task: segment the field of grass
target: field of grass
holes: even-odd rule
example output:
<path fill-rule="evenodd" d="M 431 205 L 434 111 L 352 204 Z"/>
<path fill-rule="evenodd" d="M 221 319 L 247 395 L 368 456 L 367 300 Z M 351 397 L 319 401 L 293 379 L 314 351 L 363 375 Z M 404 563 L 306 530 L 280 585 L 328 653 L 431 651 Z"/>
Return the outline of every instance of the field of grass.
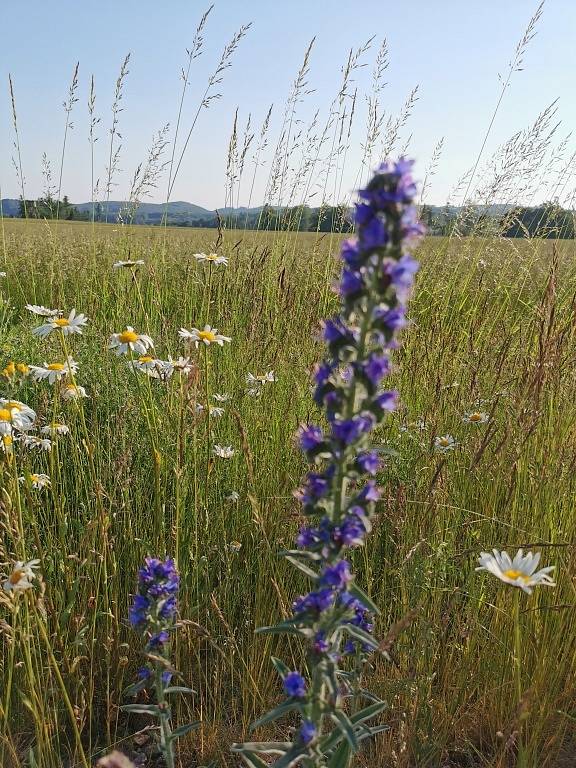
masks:
<path fill-rule="evenodd" d="M 28 452 L 25 467 L 1 458 L 0 561 L 40 558 L 44 592 L 35 604 L 24 600 L 17 611 L 0 604 L 0 746 L 3 768 L 83 765 L 78 740 L 90 760 L 114 745 L 130 753 L 148 720 L 120 712 L 124 688 L 134 680 L 141 644 L 126 620 L 137 569 L 147 552 L 176 557 L 182 580 L 176 666 L 196 694 L 179 701 L 174 720 L 201 719 L 201 728 L 180 742 L 181 766 L 233 766 L 228 744 L 245 738 L 250 723 L 281 696 L 269 654 L 300 659 L 300 647 L 253 632 L 287 614 L 292 600 L 306 584 L 277 554 L 303 522 L 293 494 L 306 468 L 293 440 L 298 423 L 319 417 L 310 397 L 310 371 L 323 352 L 316 339 L 320 321 L 338 304 L 329 286 L 337 273 L 338 235 L 226 232 L 218 250 L 230 265 L 210 268 L 194 261 L 193 252 L 214 250 L 214 231 L 12 221 L 4 221 L 0 285 L 0 362 L 48 363 L 63 356 L 55 340 L 40 341 L 30 333 L 37 320 L 24 309 L 26 302 L 87 313 L 90 321 L 83 335 L 72 337 L 70 352 L 79 365 L 77 380 L 88 392 L 83 408 L 59 400 L 47 383 L 2 384 L 2 396 L 18 398 L 36 409 L 41 422 L 64 421 L 70 428 L 50 453 Z M 380 637 L 413 610 L 391 651 L 392 662 L 374 658 L 367 686 L 390 704 L 382 719 L 391 727 L 362 753 L 359 766 L 514 766 L 514 733 L 522 728 L 528 767 L 573 765 L 576 747 L 576 698 L 573 675 L 576 664 L 576 555 L 574 550 L 576 469 L 575 349 L 576 265 L 574 242 L 426 238 L 417 254 L 422 263 L 394 379 L 403 403 L 377 437 L 391 452 L 379 481 L 386 492 L 377 509 L 376 532 L 354 558 L 360 579 L 382 611 L 376 631 Z M 530 598 L 473 569 L 480 551 L 495 548 L 542 550 L 544 565 L 556 565 L 557 588 L 536 590 Z M 128 325 L 152 336 L 159 356 L 191 354 L 195 365 L 189 375 L 162 382 L 139 377 L 107 349 L 108 337 Z M 187 352 L 177 330 L 210 323 L 233 340 L 223 348 Z M 514 600 L 520 599 L 522 704 L 518 708 L 514 672 Z M 15 479 L 27 470 L 50 474 L 52 488 L 32 492 Z M 209 418 L 195 408 L 217 393 L 230 394 L 222 416 Z M 278 380 L 263 385 L 260 397 L 247 394 L 246 374 L 272 371 Z M 445 455 L 434 450 L 434 437 L 451 434 L 458 445 Z M 144 259 L 138 273 L 111 268 L 116 259 Z M 463 416 L 474 409 L 488 414 L 487 423 L 465 424 Z M 230 460 L 211 455 L 214 443 L 236 449 Z"/>

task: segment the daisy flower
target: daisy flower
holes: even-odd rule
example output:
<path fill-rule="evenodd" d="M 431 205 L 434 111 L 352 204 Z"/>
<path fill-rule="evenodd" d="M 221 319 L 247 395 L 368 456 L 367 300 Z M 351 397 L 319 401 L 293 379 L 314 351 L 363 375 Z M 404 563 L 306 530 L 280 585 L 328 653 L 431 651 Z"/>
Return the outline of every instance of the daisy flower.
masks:
<path fill-rule="evenodd" d="M 225 498 L 226 501 L 232 503 L 236 503 L 239 499 L 240 497 L 237 491 L 231 491 Z"/>
<path fill-rule="evenodd" d="M 150 376 L 156 378 L 160 378 L 160 376 L 167 364 L 163 361 L 149 355 L 142 355 L 137 358 L 128 362 L 129 366 L 138 371 L 145 373 Z"/>
<path fill-rule="evenodd" d="M 228 257 L 220 256 L 214 253 L 209 254 L 199 253 L 194 254 L 194 258 L 199 262 L 211 263 L 215 265 L 228 265 Z"/>
<path fill-rule="evenodd" d="M 249 385 L 262 385 L 268 383 L 275 382 L 276 378 L 273 371 L 270 371 L 262 375 L 255 375 L 248 373 L 246 377 L 246 380 Z"/>
<path fill-rule="evenodd" d="M 53 384 L 65 377 L 69 375 L 76 375 L 78 368 L 78 364 L 72 358 L 68 358 L 67 363 L 59 363 L 57 362 L 48 364 L 44 362 L 43 366 L 30 366 L 30 370 L 35 381 L 47 380 L 49 384 Z"/>
<path fill-rule="evenodd" d="M 36 435 L 22 434 L 18 439 L 26 448 L 31 449 L 38 448 L 45 451 L 51 451 L 52 447 L 52 443 L 50 438 L 37 436 Z"/>
<path fill-rule="evenodd" d="M 221 394 L 217 393 L 215 393 L 214 395 L 213 393 L 213 398 L 218 402 L 222 403 L 226 402 L 230 400 L 230 395 L 226 393 Z"/>
<path fill-rule="evenodd" d="M 3 589 L 7 592 L 22 592 L 33 587 L 32 582 L 36 576 L 35 571 L 39 566 L 40 562 L 37 558 L 26 562 L 22 561 L 17 561 L 14 565 L 11 573 L 7 580 L 3 583 Z"/>
<path fill-rule="evenodd" d="M 26 304 L 25 307 L 27 310 L 36 315 L 44 317 L 54 317 L 60 314 L 62 312 L 57 309 L 51 309 L 40 305 Z"/>
<path fill-rule="evenodd" d="M 232 458 L 235 452 L 235 450 L 230 446 L 221 446 L 218 444 L 213 445 L 213 454 L 218 457 L 226 459 Z"/>
<path fill-rule="evenodd" d="M 556 566 L 551 566 L 536 570 L 540 561 L 541 553 L 528 552 L 525 556 L 521 548 L 512 560 L 507 552 L 493 549 L 492 554 L 483 551 L 477 560 L 480 564 L 475 570 L 480 571 L 488 571 L 505 583 L 518 587 L 528 594 L 532 594 L 532 588 L 539 585 L 554 587 L 555 583 L 550 575 Z"/>
<path fill-rule="evenodd" d="M 41 433 L 53 437 L 59 435 L 64 435 L 69 434 L 70 430 L 68 426 L 62 423 L 57 422 L 53 422 L 41 428 Z"/>
<path fill-rule="evenodd" d="M 479 424 L 483 424 L 488 422 L 489 418 L 488 414 L 478 411 L 474 411 L 465 414 L 462 419 L 464 423 Z"/>
<path fill-rule="evenodd" d="M 50 487 L 51 482 L 49 476 L 45 474 L 41 474 L 31 473 L 29 477 L 30 482 L 33 489 L 40 490 L 47 487 Z M 26 477 L 20 475 L 19 480 L 22 484 L 26 482 Z"/>
<path fill-rule="evenodd" d="M 3 278 L 7 276 L 7 273 L 3 271 L 1 272 L 0 273 L 0 278 Z"/>
<path fill-rule="evenodd" d="M 193 371 L 194 367 L 190 360 L 190 358 L 181 356 L 174 360 L 169 356 L 167 362 L 166 360 L 166 365 L 171 367 L 173 371 L 175 371 L 183 375 L 189 375 Z"/>
<path fill-rule="evenodd" d="M 75 400 L 83 398 L 87 398 L 88 396 L 84 387 L 76 384 L 71 383 L 63 386 L 61 390 L 61 396 L 65 401 Z"/>
<path fill-rule="evenodd" d="M 180 328 L 179 335 L 180 337 L 195 343 L 196 349 L 202 343 L 207 346 L 215 343 L 223 347 L 225 342 L 230 343 L 232 338 L 219 334 L 216 328 L 213 328 L 209 325 L 205 325 L 202 330 L 195 328 L 188 330 L 184 328 Z"/>
<path fill-rule="evenodd" d="M 55 330 L 60 331 L 64 336 L 76 334 L 82 334 L 82 329 L 88 323 L 88 318 L 82 313 L 76 314 L 76 310 L 72 309 L 67 318 L 63 317 L 51 317 L 42 325 L 32 330 L 33 334 L 41 338 L 45 338 Z"/>
<path fill-rule="evenodd" d="M 19 401 L 0 398 L 0 434 L 10 434 L 13 428 L 22 431 L 30 430 L 36 418 L 36 412 L 28 406 Z"/>
<path fill-rule="evenodd" d="M 13 361 L 9 361 L 5 368 L 2 371 L 2 375 L 7 378 L 9 379 L 13 377 L 15 375 L 16 371 L 16 366 L 14 362 Z"/>
<path fill-rule="evenodd" d="M 138 334 L 131 326 L 127 326 L 123 332 L 111 335 L 109 342 L 108 348 L 112 350 L 119 356 L 133 351 L 139 355 L 144 356 L 149 348 L 153 348 L 154 344 L 150 336 L 143 334 Z"/>
<path fill-rule="evenodd" d="M 450 435 L 444 435 L 442 436 L 438 436 L 434 438 L 434 447 L 436 451 L 442 453 L 446 453 L 454 449 L 457 445 L 455 439 Z"/>
<path fill-rule="evenodd" d="M 227 549 L 231 552 L 234 553 L 238 553 L 243 545 L 240 542 L 236 541 L 232 541 L 227 545 Z"/>
<path fill-rule="evenodd" d="M 144 266 L 145 262 L 141 259 L 136 260 L 127 260 L 123 261 L 121 260 L 114 263 L 113 266 L 114 269 L 129 268 L 140 266 Z"/>

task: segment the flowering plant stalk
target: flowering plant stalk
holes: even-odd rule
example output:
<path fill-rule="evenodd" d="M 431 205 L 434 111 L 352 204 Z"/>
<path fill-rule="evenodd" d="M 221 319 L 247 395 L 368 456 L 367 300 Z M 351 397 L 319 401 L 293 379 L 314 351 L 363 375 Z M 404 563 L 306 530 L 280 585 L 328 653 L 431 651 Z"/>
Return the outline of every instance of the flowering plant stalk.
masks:
<path fill-rule="evenodd" d="M 170 661 L 170 636 L 176 626 L 177 599 L 179 579 L 174 563 L 170 558 L 165 561 L 148 557 L 138 575 L 138 590 L 130 610 L 130 622 L 134 628 L 140 632 L 146 640 L 145 649 L 146 664 L 139 670 L 139 680 L 125 692 L 133 697 L 146 688 L 152 689 L 155 695 L 156 702 L 152 704 L 131 704 L 121 707 L 124 711 L 148 714 L 158 719 L 160 728 L 159 746 L 167 768 L 175 768 L 174 745 L 176 740 L 198 726 L 198 722 L 190 723 L 171 730 L 171 712 L 167 697 L 175 693 L 193 693 L 192 689 L 182 686 L 171 685 L 172 678 L 176 673 Z"/>
<path fill-rule="evenodd" d="M 253 725 L 253 729 L 295 712 L 300 721 L 292 741 L 233 744 L 232 751 L 239 753 L 250 768 L 269 766 L 260 755 L 276 755 L 275 768 L 301 765 L 310 768 L 347 766 L 362 741 L 386 727 L 367 723 L 384 709 L 385 703 L 360 688 L 359 675 L 367 655 L 379 646 L 372 633 L 376 605 L 355 582 L 346 551 L 362 545 L 371 529 L 371 517 L 380 494 L 374 478 L 381 465 L 379 453 L 371 446 L 370 433 L 397 404 L 397 392 L 380 388 L 391 367 L 389 352 L 398 346 L 397 333 L 406 323 L 406 305 L 418 264 L 408 251 L 423 231 L 413 203 L 416 188 L 411 176 L 412 162 L 402 158 L 394 164 L 383 164 L 363 191 L 354 211 L 358 237 L 343 242 L 341 256 L 344 263 L 338 288 L 341 301 L 341 314 L 324 322 L 324 339 L 328 348 L 328 358 L 316 369 L 314 400 L 324 409 L 328 427 L 302 426 L 299 435 L 301 448 L 314 467 L 297 493 L 310 523 L 300 530 L 295 549 L 284 553 L 288 560 L 314 582 L 311 591 L 293 602 L 293 615 L 275 626 L 262 628 L 259 632 L 302 636 L 307 644 L 307 676 L 286 667 L 279 659 L 272 660 L 282 679 L 286 700 Z M 342 666 L 346 657 L 352 657 L 355 663 Z M 345 703 L 354 697 L 354 712 Z"/>

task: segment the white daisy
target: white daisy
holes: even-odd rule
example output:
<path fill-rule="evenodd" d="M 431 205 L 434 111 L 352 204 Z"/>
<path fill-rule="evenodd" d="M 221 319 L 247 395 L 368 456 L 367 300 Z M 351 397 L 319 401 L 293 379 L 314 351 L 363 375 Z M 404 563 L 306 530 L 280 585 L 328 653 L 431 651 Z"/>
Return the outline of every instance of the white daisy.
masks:
<path fill-rule="evenodd" d="M 163 378 L 171 375 L 171 371 L 168 373 L 167 363 L 152 356 L 148 355 L 140 355 L 137 359 L 131 360 L 127 363 L 135 370 L 145 373 L 149 376 L 155 378 Z"/>
<path fill-rule="evenodd" d="M 169 356 L 167 362 L 166 360 L 166 365 L 170 366 L 172 370 L 185 376 L 190 374 L 194 369 L 194 365 L 191 363 L 190 358 L 181 356 L 174 360 Z"/>
<path fill-rule="evenodd" d="M 41 433 L 53 437 L 59 435 L 64 435 L 69 434 L 70 430 L 68 426 L 62 423 L 57 422 L 53 422 L 41 428 Z"/>
<path fill-rule="evenodd" d="M 216 443 L 213 447 L 213 454 L 221 458 L 228 459 L 234 455 L 235 451 L 231 446 L 221 446 Z"/>
<path fill-rule="evenodd" d="M 33 489 L 41 490 L 42 489 L 50 486 L 51 482 L 49 476 L 45 474 L 39 473 L 33 473 L 29 475 L 29 480 L 31 485 Z M 27 478 L 21 475 L 18 480 L 22 483 L 26 483 Z"/>
<path fill-rule="evenodd" d="M 144 266 L 145 262 L 141 259 L 136 260 L 127 260 L 123 261 L 121 260 L 114 263 L 113 266 L 114 269 L 129 268 L 140 266 Z"/>
<path fill-rule="evenodd" d="M 216 393 L 212 395 L 214 399 L 218 402 L 222 403 L 226 402 L 230 400 L 230 395 L 226 393 L 221 394 L 217 393 Z"/>
<path fill-rule="evenodd" d="M 7 277 L 7 273 L 3 271 L 1 272 L 0 273 L 0 278 L 4 278 Z"/>
<path fill-rule="evenodd" d="M 87 398 L 88 396 L 84 387 L 76 384 L 71 383 L 63 386 L 61 390 L 61 396 L 65 401 L 75 400 L 83 398 Z"/>
<path fill-rule="evenodd" d="M 215 265 L 228 265 L 228 257 L 220 256 L 214 253 L 207 254 L 201 253 L 197 253 L 193 257 L 199 262 L 203 262 L 212 263 Z"/>
<path fill-rule="evenodd" d="M 31 450 L 37 448 L 49 452 L 52 448 L 52 443 L 50 438 L 27 434 L 22 434 L 18 439 L 19 442 L 27 448 Z"/>
<path fill-rule="evenodd" d="M 232 503 L 236 503 L 239 499 L 240 497 L 237 491 L 231 491 L 225 498 L 226 501 Z"/>
<path fill-rule="evenodd" d="M 78 364 L 71 357 L 64 363 L 44 363 L 43 366 L 29 366 L 30 370 L 35 381 L 47 380 L 49 384 L 53 384 L 67 376 L 76 374 L 78 369 Z"/>
<path fill-rule="evenodd" d="M 55 330 L 59 331 L 64 335 L 82 334 L 82 329 L 88 323 L 88 318 L 82 313 L 76 315 L 76 310 L 72 309 L 67 318 L 63 317 L 52 317 L 46 321 L 46 323 L 34 329 L 33 334 L 42 338 L 46 337 Z"/>
<path fill-rule="evenodd" d="M 112 350 L 119 356 L 130 352 L 134 352 L 142 356 L 146 354 L 147 350 L 154 347 L 153 341 L 148 335 L 142 334 L 138 334 L 131 326 L 127 326 L 123 332 L 111 335 L 108 346 Z"/>
<path fill-rule="evenodd" d="M 273 371 L 272 370 L 262 375 L 255 375 L 248 373 L 246 377 L 246 380 L 249 385 L 262 385 L 266 383 L 271 383 L 277 381 Z"/>
<path fill-rule="evenodd" d="M 202 330 L 195 328 L 188 330 L 182 327 L 179 332 L 179 336 L 195 343 L 196 349 L 201 342 L 207 346 L 215 343 L 223 347 L 225 342 L 231 342 L 231 338 L 219 334 L 216 328 L 213 328 L 209 325 L 205 325 Z"/>
<path fill-rule="evenodd" d="M 19 401 L 0 398 L 0 434 L 10 434 L 13 428 L 22 431 L 30 430 L 36 419 L 36 412 L 30 407 Z"/>
<path fill-rule="evenodd" d="M 456 440 L 450 435 L 444 435 L 442 436 L 438 436 L 434 438 L 434 447 L 437 452 L 442 453 L 446 453 L 453 450 L 457 445 Z"/>
<path fill-rule="evenodd" d="M 26 304 L 25 307 L 27 310 L 36 315 L 44 317 L 54 317 L 60 314 L 61 311 L 57 309 L 51 309 L 40 305 Z"/>
<path fill-rule="evenodd" d="M 464 423 L 479 424 L 483 424 L 488 422 L 489 418 L 488 414 L 478 411 L 474 411 L 465 414 L 462 419 Z"/>
<path fill-rule="evenodd" d="M 36 576 L 35 571 L 39 566 L 40 560 L 34 559 L 26 562 L 22 561 L 17 561 L 14 565 L 11 573 L 7 580 L 3 582 L 3 589 L 7 592 L 22 592 L 33 587 L 32 582 Z"/>
<path fill-rule="evenodd" d="M 549 573 L 554 570 L 556 566 L 551 566 L 536 570 L 540 561 L 541 553 L 528 552 L 525 556 L 521 548 L 512 560 L 506 551 L 500 551 L 493 549 L 492 554 L 484 552 L 480 554 L 478 560 L 480 564 L 475 570 L 480 571 L 488 571 L 502 581 L 513 586 L 518 587 L 528 594 L 532 594 L 532 588 L 539 585 L 554 587 L 555 583 Z"/>

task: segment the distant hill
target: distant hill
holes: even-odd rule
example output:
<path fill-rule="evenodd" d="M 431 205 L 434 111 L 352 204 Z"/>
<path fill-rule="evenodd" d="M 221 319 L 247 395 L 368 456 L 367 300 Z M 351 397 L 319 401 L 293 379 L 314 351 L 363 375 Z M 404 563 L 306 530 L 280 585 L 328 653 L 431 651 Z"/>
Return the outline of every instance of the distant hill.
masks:
<path fill-rule="evenodd" d="M 179 224 L 203 222 L 216 220 L 216 212 L 194 204 L 183 201 L 175 201 L 168 204 L 167 213 L 168 223 Z M 134 223 L 151 224 L 160 223 L 164 215 L 165 205 L 161 203 L 141 202 L 134 215 Z M 96 218 L 102 221 L 106 220 L 106 212 L 108 209 L 108 221 L 113 222 L 117 220 L 119 214 L 125 212 L 127 208 L 127 202 L 114 200 L 107 203 L 96 204 Z M 8 217 L 17 217 L 19 213 L 19 200 L 6 198 L 1 201 L 3 216 Z M 262 208 L 249 209 L 245 208 L 233 209 L 227 208 L 222 210 L 222 215 L 254 213 L 258 213 Z M 73 207 L 80 213 L 92 214 L 92 202 L 84 202 L 82 203 L 72 203 Z"/>

